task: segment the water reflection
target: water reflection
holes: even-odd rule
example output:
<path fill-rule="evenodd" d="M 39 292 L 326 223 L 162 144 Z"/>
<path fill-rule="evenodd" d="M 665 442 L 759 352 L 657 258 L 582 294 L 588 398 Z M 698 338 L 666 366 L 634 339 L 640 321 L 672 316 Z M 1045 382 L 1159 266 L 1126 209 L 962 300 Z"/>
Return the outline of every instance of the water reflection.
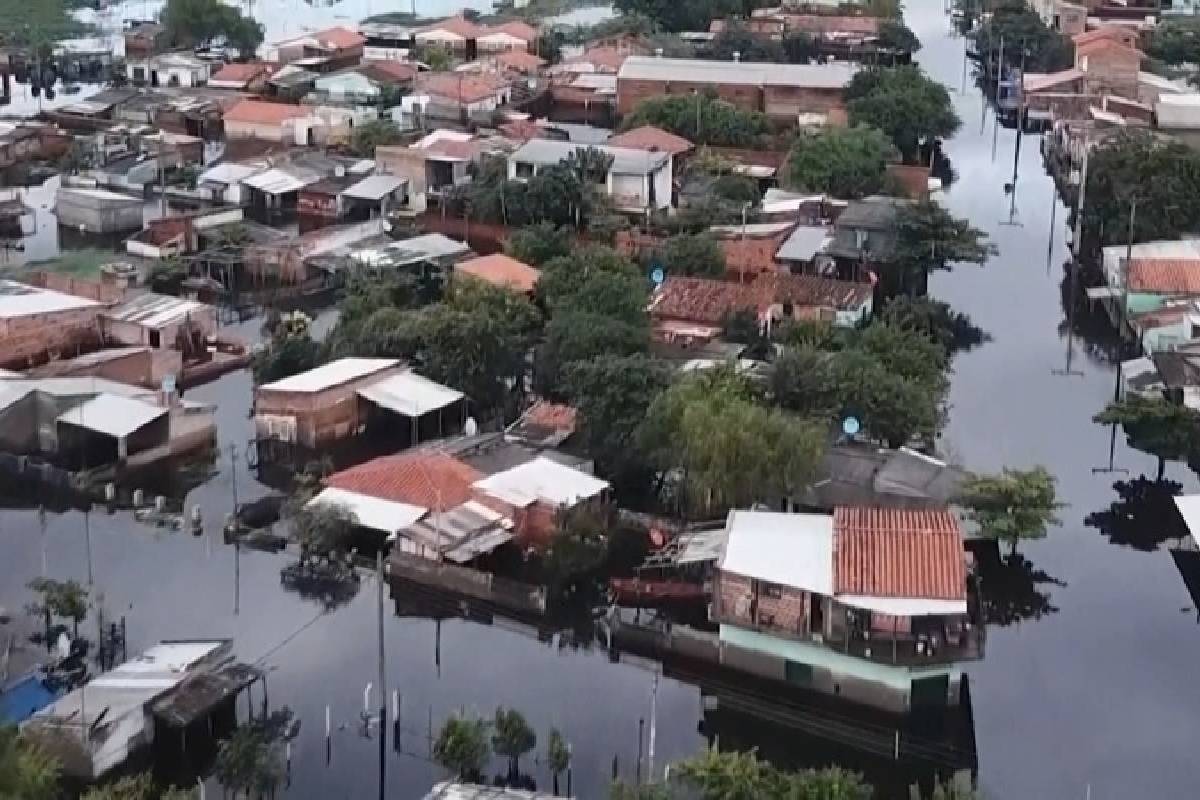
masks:
<path fill-rule="evenodd" d="M 1050 588 L 1066 588 L 1065 582 L 1036 567 L 1033 562 L 1021 553 L 1001 554 L 996 543 L 986 543 L 972 548 L 978 562 L 983 613 L 986 624 L 1001 627 L 1010 626 L 1056 613 L 1058 609 L 1051 601 Z"/>
<path fill-rule="evenodd" d="M 1091 513 L 1085 518 L 1085 525 L 1095 528 L 1113 544 L 1147 552 L 1155 551 L 1164 544 L 1183 540 L 1188 537 L 1188 530 L 1174 503 L 1174 498 L 1182 492 L 1183 484 L 1168 479 L 1154 480 L 1141 476 L 1135 479 L 1117 481 L 1112 485 L 1118 496 L 1107 509 Z"/>

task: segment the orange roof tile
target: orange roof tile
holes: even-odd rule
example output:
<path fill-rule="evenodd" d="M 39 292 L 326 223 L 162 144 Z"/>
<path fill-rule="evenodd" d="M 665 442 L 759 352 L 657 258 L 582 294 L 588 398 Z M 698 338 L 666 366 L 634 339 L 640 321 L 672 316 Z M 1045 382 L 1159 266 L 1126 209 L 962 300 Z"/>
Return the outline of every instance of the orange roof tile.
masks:
<path fill-rule="evenodd" d="M 372 60 L 363 62 L 357 69 L 358 72 L 372 79 L 390 83 L 395 82 L 402 83 L 414 80 L 418 72 L 417 67 L 412 63 L 390 60 Z"/>
<path fill-rule="evenodd" d="M 419 449 L 382 457 L 331 475 L 324 482 L 327 487 L 351 491 L 381 499 L 433 509 L 447 509 L 456 507 L 471 498 L 471 485 L 483 477 L 477 470 L 445 453 L 428 449 Z"/>
<path fill-rule="evenodd" d="M 758 274 L 773 272 L 777 269 L 775 255 L 790 231 L 781 236 L 722 238 L 719 243 L 724 254 L 728 272 L 738 275 L 747 273 Z"/>
<path fill-rule="evenodd" d="M 334 49 L 351 49 L 365 44 L 366 38 L 357 32 L 339 26 L 317 32 L 311 35 L 313 39 L 317 40 L 327 47 Z"/>
<path fill-rule="evenodd" d="M 646 125 L 628 131 L 613 137 L 608 141 L 607 145 L 657 152 L 665 152 L 676 155 L 689 151 L 693 148 L 693 144 L 686 139 L 657 127 Z"/>
<path fill-rule="evenodd" d="M 1129 261 L 1127 272 L 1128 285 L 1131 291 L 1170 294 L 1200 294 L 1200 259 L 1174 258 L 1134 258 Z"/>
<path fill-rule="evenodd" d="M 656 319 L 673 319 L 710 324 L 720 323 L 728 314 L 739 310 L 766 311 L 774 304 L 790 304 L 802 307 L 849 309 L 860 307 L 872 294 L 872 285 L 814 276 L 771 273 L 761 275 L 752 283 L 746 284 L 730 281 L 689 277 L 668 277 L 651 300 L 650 313 Z"/>
<path fill-rule="evenodd" d="M 440 31 L 446 31 L 457 35 L 465 39 L 477 38 L 486 29 L 466 19 L 461 14 L 442 21 L 428 25 L 418 31 L 418 33 L 430 33 Z"/>
<path fill-rule="evenodd" d="M 509 50 L 494 56 L 496 62 L 506 68 L 523 71 L 535 71 L 548 63 L 539 56 L 518 50 Z"/>
<path fill-rule="evenodd" d="M 262 62 L 250 62 L 248 63 L 234 63 L 226 64 L 211 77 L 210 81 L 248 82 L 261 75 L 266 75 L 273 71 L 273 66 Z"/>
<path fill-rule="evenodd" d="M 946 510 L 929 510 L 838 507 L 834 513 L 834 589 L 836 594 L 954 600 L 963 600 L 966 596 L 966 572 L 961 531 L 954 515 Z"/>
<path fill-rule="evenodd" d="M 776 304 L 788 303 L 799 306 L 818 306 L 839 309 L 857 309 L 872 297 L 874 289 L 871 283 L 847 281 L 811 275 L 796 275 L 785 273 L 761 274 L 752 285 L 759 294 L 760 302 Z"/>
<path fill-rule="evenodd" d="M 616 73 L 631 53 L 614 47 L 603 46 L 585 50 L 582 54 L 565 60 L 563 64 L 592 64 L 598 72 Z"/>
<path fill-rule="evenodd" d="M 537 28 L 519 20 L 515 20 L 492 26 L 487 26 L 480 34 L 481 37 L 496 33 L 504 33 L 527 42 L 533 42 L 537 40 L 539 34 Z"/>
<path fill-rule="evenodd" d="M 266 102 L 246 99 L 240 101 L 224 113 L 224 121 L 229 122 L 240 122 L 252 124 L 279 124 L 291 119 L 307 117 L 312 111 L 302 106 L 279 103 Z"/>
<path fill-rule="evenodd" d="M 1122 42 L 1114 39 L 1105 38 L 1101 38 L 1081 43 L 1077 43 L 1075 48 L 1077 56 L 1081 54 L 1089 54 L 1101 51 L 1111 51 L 1126 54 L 1135 55 L 1140 58 L 1143 54 L 1137 48 L 1129 46 Z"/>
<path fill-rule="evenodd" d="M 463 73 L 437 72 L 439 73 L 426 73 L 418 77 L 418 87 L 419 91 L 466 103 L 476 102 L 497 95 L 504 86 L 504 82 L 492 80 L 485 76 L 474 76 Z"/>
<path fill-rule="evenodd" d="M 539 400 L 524 413 L 522 420 L 527 424 L 556 431 L 567 432 L 572 432 L 576 429 L 578 414 L 577 409 L 569 405 L 552 403 L 545 400 Z"/>
<path fill-rule="evenodd" d="M 541 273 L 538 269 L 503 254 L 494 254 L 460 262 L 454 265 L 454 272 L 470 275 L 498 286 L 507 287 L 522 293 L 531 293 Z"/>

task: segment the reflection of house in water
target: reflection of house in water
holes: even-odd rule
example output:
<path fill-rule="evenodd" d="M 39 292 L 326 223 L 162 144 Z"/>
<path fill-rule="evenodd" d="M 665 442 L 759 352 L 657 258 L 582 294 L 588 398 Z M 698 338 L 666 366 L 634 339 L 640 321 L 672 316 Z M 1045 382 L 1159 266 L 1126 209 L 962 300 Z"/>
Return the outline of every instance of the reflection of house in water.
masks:
<path fill-rule="evenodd" d="M 1170 549 L 1172 557 L 1188 591 L 1193 601 L 1198 623 L 1200 623 L 1200 495 L 1181 495 L 1174 500 L 1190 535 L 1185 539 L 1177 542 Z"/>
<path fill-rule="evenodd" d="M 118 768 L 139 751 L 164 739 L 185 747 L 191 730 L 194 739 L 211 735 L 213 722 L 227 729 L 237 722 L 234 705 L 237 695 L 264 676 L 256 668 L 233 661 L 229 640 L 162 642 L 110 672 L 100 675 L 36 713 L 21 726 L 22 733 L 43 745 L 57 758 L 65 775 L 92 781 Z"/>

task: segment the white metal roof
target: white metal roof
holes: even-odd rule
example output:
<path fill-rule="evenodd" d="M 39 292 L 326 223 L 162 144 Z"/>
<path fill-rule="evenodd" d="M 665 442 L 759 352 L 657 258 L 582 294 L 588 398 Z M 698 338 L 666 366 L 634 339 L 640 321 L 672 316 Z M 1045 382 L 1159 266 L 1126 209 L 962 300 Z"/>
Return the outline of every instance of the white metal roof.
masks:
<path fill-rule="evenodd" d="M 82 297 L 39 288 L 9 280 L 0 280 L 0 319 L 10 319 L 39 314 L 51 313 L 99 306 L 96 302 Z"/>
<path fill-rule="evenodd" d="M 809 261 L 818 253 L 822 251 L 830 238 L 829 229 L 825 226 L 813 226 L 799 225 L 783 243 L 776 254 L 777 260 Z"/>
<path fill-rule="evenodd" d="M 255 165 L 236 163 L 223 163 L 215 166 L 201 174 L 198 179 L 200 183 L 217 183 L 227 185 L 231 185 L 264 171 L 268 168 L 262 165 Z"/>
<path fill-rule="evenodd" d="M 623 63 L 618 73 L 620 80 L 677 81 L 692 83 L 732 84 L 760 86 L 792 86 L 810 88 L 844 88 L 858 71 L 858 66 L 844 62 L 813 64 L 783 64 L 676 58 L 664 58 L 653 56 L 629 56 Z"/>
<path fill-rule="evenodd" d="M 294 173 L 277 168 L 273 168 L 241 180 L 246 185 L 269 194 L 283 194 L 296 191 L 318 181 L 318 176 L 301 176 Z"/>
<path fill-rule="evenodd" d="M 354 380 L 365 377 L 398 364 L 397 359 L 365 358 L 350 357 L 340 359 L 293 376 L 261 386 L 262 390 L 289 392 L 316 392 Z"/>
<path fill-rule="evenodd" d="M 721 569 L 747 577 L 779 584 L 833 597 L 833 561 L 834 533 L 832 516 L 823 514 L 796 514 L 739 510 L 733 510 L 727 518 L 727 542 L 719 565 Z"/>
<path fill-rule="evenodd" d="M 428 379 L 414 372 L 410 371 L 388 377 L 380 381 L 360 388 L 357 393 L 361 396 L 383 407 L 409 417 L 418 417 L 430 412 L 448 407 L 464 397 L 462 393 Z"/>
<path fill-rule="evenodd" d="M 407 183 L 407 179 L 390 175 L 372 175 L 348 187 L 341 193 L 345 196 L 365 200 L 378 201 L 400 188 Z"/>
<path fill-rule="evenodd" d="M 59 200 L 65 198 L 73 198 L 88 199 L 100 202 L 119 203 L 130 205 L 141 205 L 145 202 L 143 199 L 119 193 L 97 188 L 77 187 L 60 187 L 57 191 L 56 196 Z"/>
<path fill-rule="evenodd" d="M 132 323 L 148 328 L 161 328 L 184 320 L 191 316 L 208 311 L 211 307 L 197 301 L 153 293 L 147 293 L 135 297 L 123 304 L 104 313 L 104 317 L 118 321 Z"/>
<path fill-rule="evenodd" d="M 604 145 L 556 141 L 547 139 L 531 139 L 509 157 L 516 162 L 543 165 L 558 164 L 575 152 L 593 148 L 598 149 L 613 159 L 610 171 L 615 173 L 645 175 L 653 172 L 669 162 L 671 157 L 669 153 L 648 151 Z"/>
<path fill-rule="evenodd" d="M 555 796 L 545 793 L 473 784 L 443 782 L 435 785 L 429 793 L 422 800 L 556 800 Z"/>
<path fill-rule="evenodd" d="M 353 513 L 358 525 L 391 535 L 415 523 L 428 513 L 428 509 L 422 507 L 399 502 L 385 500 L 351 491 L 335 488 L 326 488 L 309 501 L 305 506 L 326 505 L 338 505 L 343 506 Z"/>
<path fill-rule="evenodd" d="M 1200 128 L 1200 94 L 1193 93 L 1176 95 L 1164 94 L 1160 96 L 1155 107 L 1159 129 L 1195 129 Z"/>
<path fill-rule="evenodd" d="M 59 415 L 57 420 L 103 434 L 119 438 L 125 437 L 167 414 L 167 409 L 134 399 L 112 394 L 102 393 Z"/>
<path fill-rule="evenodd" d="M 564 465 L 544 456 L 539 457 L 505 471 L 494 474 L 477 482 L 473 486 L 503 501 L 522 508 L 539 500 L 558 506 L 571 506 L 598 495 L 610 487 L 609 483 L 583 472 Z"/>
<path fill-rule="evenodd" d="M 1200 494 L 1176 496 L 1174 500 L 1178 510 L 1190 532 L 1193 540 L 1196 544 L 1200 546 Z"/>

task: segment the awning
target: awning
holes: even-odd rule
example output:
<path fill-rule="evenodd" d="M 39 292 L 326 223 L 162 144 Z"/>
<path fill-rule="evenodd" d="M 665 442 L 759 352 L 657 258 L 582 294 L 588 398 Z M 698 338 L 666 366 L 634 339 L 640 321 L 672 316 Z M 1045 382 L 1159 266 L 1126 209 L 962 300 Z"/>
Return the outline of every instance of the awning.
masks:
<path fill-rule="evenodd" d="M 350 198 L 373 201 L 379 201 L 399 189 L 407 183 L 407 179 L 389 175 L 373 175 L 345 189 L 341 194 Z"/>
<path fill-rule="evenodd" d="M 1188 528 L 1194 542 L 1200 546 L 1200 494 L 1176 496 L 1174 500 L 1178 510 Z"/>
<path fill-rule="evenodd" d="M 242 180 L 243 184 L 268 194 L 278 195 L 297 191 L 317 181 L 317 177 L 309 178 L 302 178 L 279 169 L 271 169 Z"/>
<path fill-rule="evenodd" d="M 417 522 L 429 511 L 425 508 L 398 502 L 384 500 L 355 492 L 334 488 L 326 488 L 308 502 L 305 507 L 317 505 L 342 505 L 354 514 L 358 525 L 385 533 L 389 536 Z"/>
<path fill-rule="evenodd" d="M 111 394 L 100 394 L 86 402 L 59 415 L 56 421 L 69 424 L 116 438 L 124 438 L 168 413 L 167 409 L 129 398 Z"/>
<path fill-rule="evenodd" d="M 405 372 L 358 389 L 358 395 L 382 407 L 408 417 L 419 417 L 427 413 L 448 407 L 465 397 L 462 393 L 437 383 L 412 372 Z"/>
<path fill-rule="evenodd" d="M 441 552 L 445 559 L 457 563 L 465 563 L 492 551 L 513 538 L 513 524 L 511 520 L 479 503 L 470 500 L 444 513 L 434 512 L 399 533 L 403 536 L 431 550 Z"/>
<path fill-rule="evenodd" d="M 968 613 L 966 601 L 914 598 L 847 595 L 836 595 L 834 599 L 838 602 L 853 607 L 896 616 L 912 617 L 917 616 L 936 616 Z"/>
<path fill-rule="evenodd" d="M 1105 286 L 1086 288 L 1086 295 L 1089 300 L 1098 300 L 1109 299 L 1121 296 L 1122 290 L 1118 288 Z"/>

